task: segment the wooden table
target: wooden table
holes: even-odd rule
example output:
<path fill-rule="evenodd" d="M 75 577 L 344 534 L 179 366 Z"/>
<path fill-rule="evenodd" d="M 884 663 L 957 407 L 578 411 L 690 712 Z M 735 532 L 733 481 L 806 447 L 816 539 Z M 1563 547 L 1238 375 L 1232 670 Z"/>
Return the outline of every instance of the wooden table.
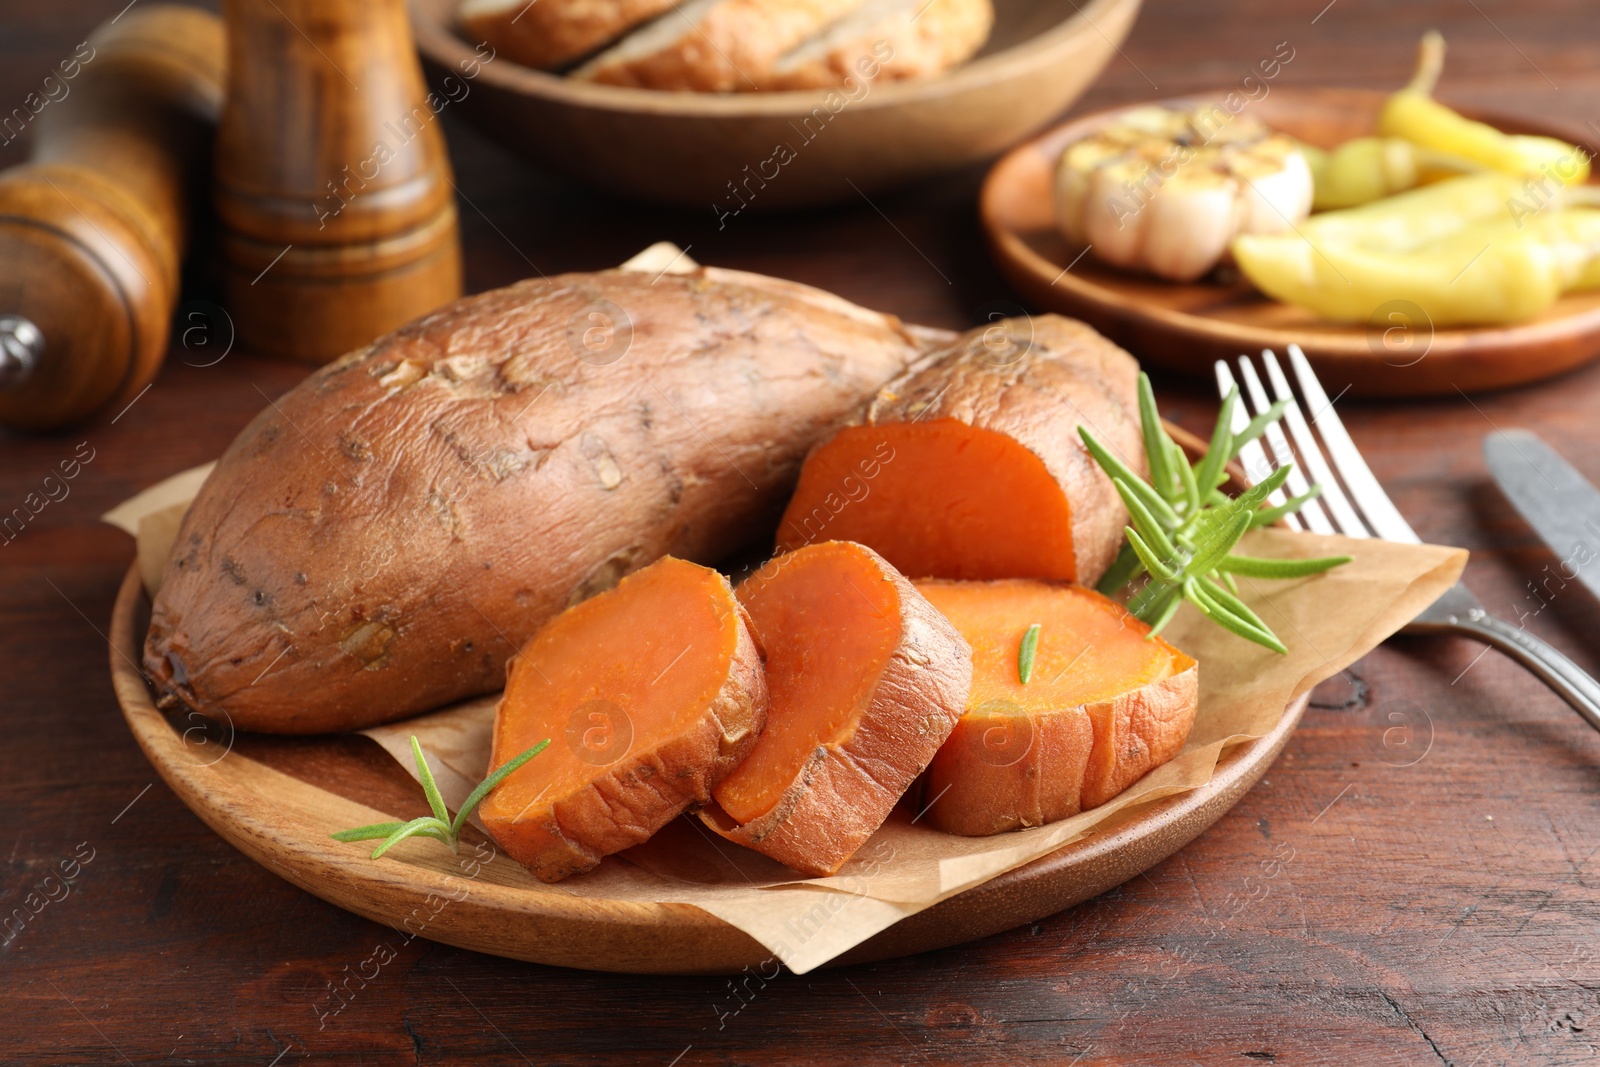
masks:
<path fill-rule="evenodd" d="M 8 913 L 64 861 L 78 875 L 0 951 L 0 1062 L 288 1063 L 337 1061 L 515 1063 L 1077 1063 L 1578 1064 L 1600 1059 L 1600 736 L 1518 668 L 1466 641 L 1397 639 L 1319 690 L 1299 732 L 1268 778 L 1209 833 L 1143 877 L 1074 910 L 980 943 L 895 962 L 761 982 L 604 976 L 506 962 L 420 941 L 410 944 L 337 1016 L 318 1026 L 328 987 L 395 934 L 298 891 L 222 843 L 157 781 L 125 730 L 108 683 L 104 629 L 132 544 L 96 516 L 162 476 L 214 457 L 264 402 L 299 379 L 302 369 L 234 354 L 219 362 L 194 334 L 147 394 L 119 417 L 62 436 L 1 440 L 0 505 L 8 512 L 74 452 L 93 459 L 15 540 L 0 544 L 0 654 L 5 684 L 0 790 L 7 812 L 0 912 Z M 706 262 L 793 277 L 920 322 L 962 328 L 1015 301 L 987 261 L 973 217 L 979 170 L 887 198 L 800 217 L 743 217 L 719 232 L 711 213 L 671 213 L 603 199 L 534 172 L 446 116 L 462 192 L 469 288 L 480 291 L 532 273 L 605 267 L 659 238 L 675 241 Z M 1600 117 L 1599 29 L 1580 0 L 1459 0 L 1404 9 L 1383 1 L 1154 0 L 1084 108 L 1231 83 L 1283 40 L 1296 50 L 1284 83 L 1392 86 L 1405 78 L 1419 33 L 1438 25 L 1452 44 L 1446 95 L 1459 101 L 1583 122 Z M 1340 403 L 1347 425 L 1423 536 L 1472 549 L 1468 580 L 1492 609 L 1516 617 L 1590 669 L 1600 669 L 1600 605 L 1553 575 L 1557 563 L 1487 482 L 1479 445 L 1492 427 L 1534 426 L 1593 477 L 1600 477 L 1600 367 L 1514 393 L 1398 406 Z M 8 109 L 123 0 L 0 2 L 0 101 Z M 1170 378 L 1162 382 L 1163 411 L 1192 429 L 1210 426 L 1212 398 Z M 23 145 L 0 148 L 0 166 L 21 161 Z M 211 286 L 199 270 L 189 290 L 204 300 Z"/>

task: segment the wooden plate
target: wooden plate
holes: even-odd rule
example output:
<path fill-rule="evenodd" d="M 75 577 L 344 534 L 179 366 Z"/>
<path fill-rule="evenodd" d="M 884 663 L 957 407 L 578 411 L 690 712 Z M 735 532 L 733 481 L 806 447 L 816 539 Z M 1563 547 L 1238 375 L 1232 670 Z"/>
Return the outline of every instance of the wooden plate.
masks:
<path fill-rule="evenodd" d="M 772 954 L 744 933 L 691 905 L 582 898 L 532 884 L 507 860 L 485 865 L 467 882 L 453 857 L 443 849 L 419 850 L 397 860 L 352 862 L 350 850 L 327 839 L 332 829 L 428 813 L 420 788 L 375 742 L 353 735 L 301 738 L 220 735 L 197 715 L 169 717 L 153 705 L 151 691 L 137 668 L 151 610 L 136 567 L 124 578 L 112 619 L 110 664 L 119 703 L 139 745 L 168 785 L 210 827 L 249 857 L 316 896 L 370 919 L 438 941 L 500 956 L 589 970 L 669 974 L 730 973 L 769 962 Z M 883 959 L 961 943 L 1034 921 L 1111 889 L 1169 856 L 1217 821 L 1257 781 L 1285 746 L 1306 704 L 1305 697 L 1290 706 L 1272 734 L 1227 750 L 1208 785 L 1133 809 L 1106 830 L 908 917 L 837 959 L 834 964 Z"/>
<path fill-rule="evenodd" d="M 1108 267 L 1069 245 L 1055 228 L 1052 191 L 1055 163 L 1066 145 L 1099 128 L 1125 108 L 1085 116 L 1054 128 L 1002 157 L 989 175 L 980 199 L 983 225 L 1000 268 L 1016 288 L 1041 307 L 1083 319 L 1149 363 L 1208 377 L 1214 360 L 1300 343 L 1329 392 L 1374 396 L 1425 396 L 1497 388 L 1535 381 L 1574 368 L 1600 355 L 1600 291 L 1568 295 L 1538 319 L 1510 327 L 1437 329 L 1404 313 L 1378 327 L 1325 323 L 1310 312 L 1270 301 L 1246 282 L 1174 284 Z M 1371 132 L 1386 94 L 1372 91 L 1276 88 L 1245 112 L 1312 144 L 1326 147 Z M 1595 151 L 1581 134 L 1517 117 L 1472 113 L 1507 132 L 1553 135 Z M 1221 100 L 1228 90 L 1160 102 L 1181 108 Z"/>
<path fill-rule="evenodd" d="M 492 139 L 550 169 L 622 195 L 716 212 L 725 225 L 744 210 L 847 201 L 925 176 L 992 157 L 1042 127 L 1071 104 L 1101 72 L 1133 25 L 1141 0 L 996 0 L 996 23 L 989 41 L 974 60 L 936 77 L 875 85 L 850 100 L 823 91 L 725 94 L 652 91 L 580 82 L 520 66 L 503 56 L 483 65 L 463 96 L 462 72 L 473 70 L 474 49 L 455 32 L 454 12 L 460 0 L 410 0 L 416 39 L 434 86 L 455 102 L 448 105 Z"/>

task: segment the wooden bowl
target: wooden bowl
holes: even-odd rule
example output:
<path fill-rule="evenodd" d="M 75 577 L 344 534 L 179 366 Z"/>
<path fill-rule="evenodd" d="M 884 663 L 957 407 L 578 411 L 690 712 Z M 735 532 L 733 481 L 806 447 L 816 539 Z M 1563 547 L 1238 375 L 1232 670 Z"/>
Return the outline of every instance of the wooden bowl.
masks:
<path fill-rule="evenodd" d="M 1073 102 L 1098 75 L 1129 32 L 1141 0 L 996 0 L 997 20 L 991 40 L 974 60 L 938 77 L 872 86 L 857 100 L 843 105 L 823 92 L 720 94 L 660 92 L 585 83 L 525 68 L 502 56 L 483 66 L 464 97 L 448 105 L 498 142 L 557 172 L 624 195 L 704 210 L 712 207 L 724 224 L 745 205 L 753 210 L 849 200 L 992 156 L 1034 132 Z M 457 35 L 453 14 L 457 0 L 411 0 L 415 36 L 434 85 L 469 68 L 474 48 Z M 780 165 L 774 152 L 786 144 L 794 157 Z"/>
<path fill-rule="evenodd" d="M 465 880 L 448 852 L 398 853 L 376 863 L 327 837 L 334 829 L 425 813 L 420 789 L 375 743 L 352 735 L 299 738 L 211 735 L 197 716 L 169 719 L 152 702 L 150 689 L 137 668 L 150 608 L 136 566 L 125 577 L 112 619 L 110 661 L 115 689 L 126 720 L 145 755 L 178 797 L 217 833 L 253 860 L 323 900 L 389 926 L 483 953 L 566 967 L 626 973 L 695 974 L 764 969 L 772 954 L 743 932 L 692 905 L 578 897 L 538 883 L 508 860 L 483 866 L 477 877 Z M 1285 746 L 1307 703 L 1304 697 L 1292 704 L 1271 734 L 1226 750 L 1207 785 L 1131 809 L 1087 838 L 903 919 L 831 962 L 829 966 L 890 958 L 966 942 L 1041 919 L 1117 886 L 1170 856 L 1217 821 L 1253 786 Z"/>
<path fill-rule="evenodd" d="M 1504 387 L 1539 380 L 1571 369 L 1600 356 L 1600 291 L 1570 294 L 1531 322 L 1502 327 L 1436 329 L 1401 310 L 1381 327 L 1330 323 L 1305 310 L 1278 303 L 1259 294 L 1247 281 L 1177 284 L 1112 268 L 1070 246 L 1055 226 L 1052 184 L 1056 163 L 1065 146 L 1103 126 L 1125 107 L 1081 117 L 1056 127 L 1007 154 L 991 171 L 980 198 L 981 219 L 1000 269 L 1020 292 L 1041 307 L 1083 319 L 1149 363 L 1209 378 L 1214 361 L 1298 342 L 1330 393 L 1391 397 L 1436 395 Z M 1307 142 L 1327 147 L 1372 131 L 1385 94 L 1376 91 L 1283 88 L 1250 105 L 1248 113 Z M 1553 135 L 1596 152 L 1578 131 L 1557 129 L 1530 119 L 1476 112 L 1471 115 L 1509 132 Z M 1159 102 L 1181 108 L 1221 100 L 1225 91 Z"/>

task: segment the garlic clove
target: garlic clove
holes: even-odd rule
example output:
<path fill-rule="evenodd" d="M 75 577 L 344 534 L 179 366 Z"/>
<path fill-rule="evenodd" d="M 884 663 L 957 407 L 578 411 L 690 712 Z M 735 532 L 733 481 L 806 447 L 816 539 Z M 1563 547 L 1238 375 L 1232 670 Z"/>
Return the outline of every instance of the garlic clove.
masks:
<path fill-rule="evenodd" d="M 1239 183 L 1236 179 L 1211 171 L 1198 171 L 1191 175 L 1181 174 L 1168 182 L 1152 200 L 1145 211 L 1149 216 L 1142 253 L 1145 266 L 1159 276 L 1178 281 L 1192 281 L 1209 272 L 1225 254 L 1238 229 L 1240 209 Z"/>
<path fill-rule="evenodd" d="M 1085 239 L 1096 257 L 1115 266 L 1138 270 L 1143 265 L 1143 250 L 1148 219 L 1140 193 L 1141 183 L 1147 180 L 1148 167 L 1140 160 L 1128 159 L 1106 164 L 1093 171 L 1089 178 L 1088 192 L 1083 205 Z"/>

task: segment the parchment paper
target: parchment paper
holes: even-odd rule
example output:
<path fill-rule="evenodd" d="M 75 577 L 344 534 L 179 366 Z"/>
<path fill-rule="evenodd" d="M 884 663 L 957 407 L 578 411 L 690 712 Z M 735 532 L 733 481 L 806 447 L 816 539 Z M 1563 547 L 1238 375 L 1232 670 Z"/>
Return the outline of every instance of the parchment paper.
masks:
<path fill-rule="evenodd" d="M 549 888 L 527 875 L 528 890 L 598 898 L 691 904 L 748 933 L 797 974 L 813 969 L 907 916 L 1079 839 L 1126 809 L 1207 783 L 1224 748 L 1272 731 L 1291 701 L 1357 660 L 1421 611 L 1458 578 L 1467 556 L 1461 549 L 1313 535 L 1274 529 L 1249 534 L 1243 550 L 1270 558 L 1349 554 L 1354 561 L 1323 576 L 1284 582 L 1245 580 L 1241 595 L 1290 646 L 1282 657 L 1228 634 L 1185 605 L 1166 635 L 1200 663 L 1200 708 L 1195 726 L 1181 754 L 1102 807 L 1047 826 L 985 838 L 962 838 L 931 829 L 903 805 L 837 876 L 806 879 L 761 855 L 716 837 L 691 817 L 680 818 L 643 845 L 606 859 L 596 870 Z M 495 695 L 394 724 L 365 731 L 415 776 L 408 738 L 417 734 L 452 810 L 486 773 Z M 210 466 L 187 471 L 142 493 L 104 517 L 137 537 L 139 565 L 147 587 L 153 594 L 183 512 Z"/>

